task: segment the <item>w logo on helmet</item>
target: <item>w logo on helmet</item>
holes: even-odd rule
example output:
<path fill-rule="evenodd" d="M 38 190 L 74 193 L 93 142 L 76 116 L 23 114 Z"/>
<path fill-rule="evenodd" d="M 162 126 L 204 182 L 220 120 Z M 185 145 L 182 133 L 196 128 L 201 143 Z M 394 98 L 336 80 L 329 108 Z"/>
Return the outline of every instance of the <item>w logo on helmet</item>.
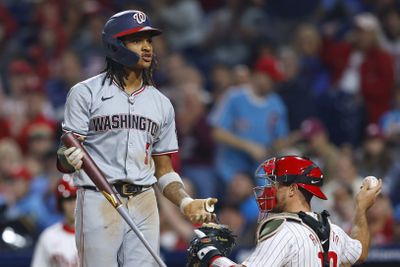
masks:
<path fill-rule="evenodd" d="M 138 11 L 137 10 L 133 16 L 133 19 L 139 24 L 141 24 L 146 21 L 146 14 L 142 12 Z"/>

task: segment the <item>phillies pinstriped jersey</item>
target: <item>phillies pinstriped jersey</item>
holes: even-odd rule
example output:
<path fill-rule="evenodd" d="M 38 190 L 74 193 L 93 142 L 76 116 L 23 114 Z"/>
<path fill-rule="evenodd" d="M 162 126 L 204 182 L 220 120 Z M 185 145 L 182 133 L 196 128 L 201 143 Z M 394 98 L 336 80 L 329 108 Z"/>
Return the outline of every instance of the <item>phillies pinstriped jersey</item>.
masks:
<path fill-rule="evenodd" d="M 176 152 L 178 148 L 173 107 L 169 99 L 152 86 L 143 86 L 132 95 L 128 94 L 114 83 L 110 85 L 108 79 L 103 86 L 104 73 L 74 85 L 69 92 L 66 103 L 63 125 L 63 131 L 70 131 L 85 137 L 84 145 L 87 151 L 105 175 L 109 182 L 123 181 L 141 185 L 150 185 L 156 182 L 154 175 L 154 165 L 150 156 Z M 93 185 L 91 181 L 83 171 L 79 171 L 76 186 Z"/>
<path fill-rule="evenodd" d="M 31 267 L 78 267 L 78 256 L 75 241 L 75 232 L 71 229 L 61 223 L 56 223 L 43 231 L 36 245 L 32 260 Z"/>
<path fill-rule="evenodd" d="M 274 267 L 323 267 L 323 250 L 317 235 L 310 229 L 301 223 L 293 221 L 285 221 L 280 229 L 273 235 L 258 244 L 255 250 L 242 264 L 248 267 L 259 267 L 263 266 Z M 341 228 L 334 224 L 330 223 L 331 227 L 329 251 L 328 256 L 331 267 L 337 267 L 348 264 L 354 264 L 360 257 L 362 250 L 361 243 L 357 240 L 350 238 Z"/>

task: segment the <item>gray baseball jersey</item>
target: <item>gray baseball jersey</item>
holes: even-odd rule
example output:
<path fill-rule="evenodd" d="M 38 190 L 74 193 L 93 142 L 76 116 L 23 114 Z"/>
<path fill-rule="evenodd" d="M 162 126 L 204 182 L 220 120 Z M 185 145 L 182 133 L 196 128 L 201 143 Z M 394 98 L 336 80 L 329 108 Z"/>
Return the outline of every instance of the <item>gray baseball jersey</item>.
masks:
<path fill-rule="evenodd" d="M 70 91 L 66 102 L 63 126 L 63 131 L 71 131 L 85 137 L 84 145 L 90 155 L 105 175 L 109 182 L 122 181 L 142 185 L 150 185 L 156 182 L 154 175 L 154 165 L 150 156 L 176 152 L 178 148 L 174 117 L 174 109 L 169 99 L 152 86 L 144 86 L 133 94 L 129 95 L 114 84 L 109 85 L 108 79 L 104 85 L 101 84 L 105 74 L 101 74 L 75 85 Z M 78 186 L 93 184 L 84 171 L 78 171 L 78 179 L 74 182 Z"/>
<path fill-rule="evenodd" d="M 131 95 L 122 90 L 115 84 L 109 85 L 109 79 L 102 85 L 105 73 L 76 84 L 70 91 L 66 102 L 63 131 L 71 131 L 85 137 L 84 146 L 89 154 L 97 164 L 110 183 L 121 181 L 141 185 L 152 185 L 157 181 L 154 175 L 154 163 L 151 156 L 175 152 L 178 148 L 174 118 L 174 111 L 170 100 L 152 86 L 144 86 Z M 80 188 L 78 192 L 76 214 L 76 237 L 80 267 L 105 266 L 110 267 L 131 266 L 154 267 L 158 265 L 145 247 L 100 192 Z M 159 254 L 159 218 L 154 190 L 150 189 L 135 196 L 121 199 L 125 207 L 143 235 L 155 252 Z M 75 181 L 76 186 L 94 185 L 84 171 L 79 171 Z"/>

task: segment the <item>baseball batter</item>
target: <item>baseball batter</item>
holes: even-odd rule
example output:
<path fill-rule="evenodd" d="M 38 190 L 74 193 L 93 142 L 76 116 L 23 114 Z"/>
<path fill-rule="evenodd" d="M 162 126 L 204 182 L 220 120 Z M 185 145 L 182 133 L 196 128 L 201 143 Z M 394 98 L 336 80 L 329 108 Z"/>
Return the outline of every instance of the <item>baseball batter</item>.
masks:
<path fill-rule="evenodd" d="M 154 251 L 159 252 L 159 218 L 153 185 L 157 183 L 164 196 L 177 205 L 188 219 L 194 223 L 209 222 L 214 215 L 206 211 L 205 204 L 213 205 L 217 199 L 191 199 L 184 189 L 181 177 L 172 169 L 171 154 L 177 152 L 178 148 L 173 107 L 170 101 L 154 87 L 152 76 L 154 65 L 154 55 L 151 38 L 162 32 L 152 27 L 148 17 L 142 11 L 130 10 L 115 14 L 105 24 L 102 35 L 106 56 L 107 67 L 103 73 L 77 84 L 70 90 L 65 107 L 63 130 L 75 133 L 82 141 L 90 156 L 97 164 L 108 180 L 115 188 L 134 221 Z M 77 199 L 76 222 L 76 235 L 80 267 L 158 266 L 153 258 L 130 228 L 96 188 L 84 171 L 81 171 L 83 152 L 75 147 L 68 148 L 62 147 L 58 150 L 59 160 L 59 168 L 66 172 L 77 171 L 75 185 L 79 187 Z"/>
<path fill-rule="evenodd" d="M 286 156 L 279 158 L 273 158 L 262 163 L 256 172 L 257 176 L 267 180 L 266 186 L 255 187 L 256 198 L 262 214 L 269 212 L 266 216 L 263 216 L 257 231 L 257 238 L 258 242 L 255 250 L 241 265 L 233 262 L 224 256 L 207 236 L 197 230 L 198 236 L 204 240 L 202 245 L 195 254 L 198 258 L 202 266 L 220 267 L 241 266 L 253 267 L 272 266 L 329 267 L 346 266 L 365 261 L 368 253 L 370 238 L 366 216 L 366 211 L 372 206 L 382 187 L 381 179 L 375 187 L 369 187 L 368 182 L 364 182 L 362 187 L 356 198 L 356 204 L 354 225 L 351 237 L 346 234 L 341 228 L 330 222 L 328 218 L 329 214 L 325 211 L 320 214 L 311 212 L 310 201 L 313 196 L 327 199 L 320 189 L 323 179 L 323 175 L 319 167 L 307 158 L 292 156 Z M 192 244 L 191 248 L 197 247 Z"/>
<path fill-rule="evenodd" d="M 78 256 L 75 242 L 74 213 L 76 198 L 76 193 L 77 189 L 72 185 L 72 177 L 67 174 L 66 173 L 58 183 L 56 189 L 56 197 L 59 210 L 64 214 L 64 221 L 55 224 L 45 229 L 40 236 L 35 248 L 31 265 L 31 267 L 78 267 Z"/>

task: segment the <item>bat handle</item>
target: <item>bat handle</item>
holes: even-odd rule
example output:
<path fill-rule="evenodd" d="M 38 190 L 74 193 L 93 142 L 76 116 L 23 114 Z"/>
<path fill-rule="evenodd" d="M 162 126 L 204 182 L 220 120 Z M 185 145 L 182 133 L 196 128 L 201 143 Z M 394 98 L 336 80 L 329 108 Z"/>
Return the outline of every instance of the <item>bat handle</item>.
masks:
<path fill-rule="evenodd" d="M 121 200 L 116 196 L 114 191 L 95 162 L 89 155 L 84 147 L 81 143 L 74 135 L 72 132 L 67 132 L 62 135 L 61 139 L 64 144 L 68 147 L 75 147 L 79 148 L 84 152 L 82 168 L 96 186 L 103 194 L 110 203 L 116 208 L 122 204 Z"/>

